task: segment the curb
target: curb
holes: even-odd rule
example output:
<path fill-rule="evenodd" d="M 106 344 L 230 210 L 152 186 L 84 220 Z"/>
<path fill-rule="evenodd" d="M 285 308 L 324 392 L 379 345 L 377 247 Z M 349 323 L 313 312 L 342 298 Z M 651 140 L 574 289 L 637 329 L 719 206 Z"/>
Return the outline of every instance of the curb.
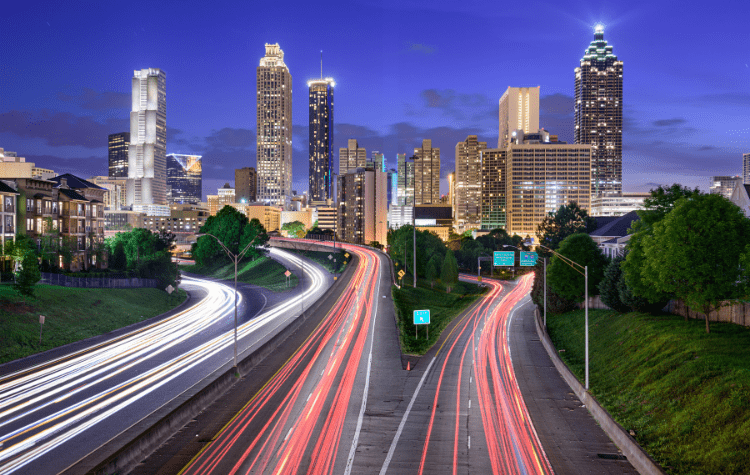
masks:
<path fill-rule="evenodd" d="M 664 471 L 624 428 L 618 423 L 611 416 L 583 386 L 558 355 L 546 330 L 542 327 L 541 318 L 538 305 L 534 305 L 534 313 L 537 333 L 549 357 L 561 376 L 607 435 L 623 453 L 631 464 L 640 474 L 649 475 L 664 475 Z"/>

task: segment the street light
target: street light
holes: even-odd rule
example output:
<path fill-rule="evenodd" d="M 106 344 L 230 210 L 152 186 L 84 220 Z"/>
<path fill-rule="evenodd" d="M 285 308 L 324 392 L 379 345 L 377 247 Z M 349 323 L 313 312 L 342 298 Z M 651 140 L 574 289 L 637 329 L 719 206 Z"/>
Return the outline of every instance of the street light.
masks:
<path fill-rule="evenodd" d="M 232 253 L 228 248 L 219 238 L 212 234 L 208 233 L 202 233 L 194 235 L 198 238 L 205 236 L 213 237 L 220 245 L 234 263 L 234 363 L 235 373 L 237 373 L 237 327 L 238 323 L 237 312 L 237 283 L 238 263 L 242 258 L 248 249 L 254 244 L 257 237 L 252 239 L 239 254 Z"/>
<path fill-rule="evenodd" d="M 413 155 L 406 160 L 411 160 L 414 164 L 413 171 L 414 175 L 413 182 L 414 191 L 412 211 L 413 223 L 413 287 L 416 288 L 417 283 L 416 260 L 416 230 L 415 226 L 416 204 L 416 160 L 419 158 L 415 155 Z M 406 177 L 408 179 L 408 172 Z"/>

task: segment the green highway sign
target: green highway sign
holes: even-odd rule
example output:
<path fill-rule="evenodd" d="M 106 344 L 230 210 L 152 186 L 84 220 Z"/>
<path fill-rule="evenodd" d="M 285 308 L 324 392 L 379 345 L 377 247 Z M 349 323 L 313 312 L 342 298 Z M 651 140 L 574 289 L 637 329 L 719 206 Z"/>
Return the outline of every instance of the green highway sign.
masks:
<path fill-rule="evenodd" d="M 494 251 L 493 256 L 493 266 L 514 266 L 515 259 L 515 255 L 514 251 Z"/>
<path fill-rule="evenodd" d="M 536 252 L 530 252 L 520 251 L 520 266 L 532 266 L 536 265 L 537 260 L 538 256 Z"/>
<path fill-rule="evenodd" d="M 415 325 L 424 324 L 430 324 L 430 310 L 414 310 L 413 315 L 413 320 Z"/>

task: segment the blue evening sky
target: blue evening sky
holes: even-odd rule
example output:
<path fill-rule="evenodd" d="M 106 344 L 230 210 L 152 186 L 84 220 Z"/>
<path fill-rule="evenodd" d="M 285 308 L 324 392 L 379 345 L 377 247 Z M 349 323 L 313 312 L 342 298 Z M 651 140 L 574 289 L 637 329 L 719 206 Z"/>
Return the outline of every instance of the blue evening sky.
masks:
<path fill-rule="evenodd" d="M 59 173 L 71 172 L 85 178 L 107 174 L 107 134 L 129 130 L 130 85 L 134 69 L 157 67 L 167 71 L 168 152 L 203 154 L 204 197 L 226 182 L 233 182 L 235 168 L 255 165 L 255 73 L 266 42 L 280 44 L 293 79 L 294 189 L 307 191 L 308 79 L 320 76 L 320 50 L 324 51 L 324 75 L 335 78 L 335 170 L 338 148 L 354 137 L 367 149 L 385 152 L 392 167 L 397 153 L 410 153 L 425 137 L 441 148 L 443 175 L 454 168 L 455 143 L 474 133 L 493 148 L 497 143 L 497 101 L 508 86 L 541 86 L 541 125 L 572 143 L 574 69 L 592 38 L 595 23 L 605 24 L 605 36 L 624 65 L 623 190 L 643 192 L 656 185 L 678 183 L 707 190 L 710 175 L 740 175 L 743 153 L 750 152 L 750 6 L 744 1 L 697 2 L 675 1 L 559 1 L 551 2 L 371 0 L 356 1 L 130 2 L 17 2 L 3 6 L 0 69 L 0 146 Z"/>

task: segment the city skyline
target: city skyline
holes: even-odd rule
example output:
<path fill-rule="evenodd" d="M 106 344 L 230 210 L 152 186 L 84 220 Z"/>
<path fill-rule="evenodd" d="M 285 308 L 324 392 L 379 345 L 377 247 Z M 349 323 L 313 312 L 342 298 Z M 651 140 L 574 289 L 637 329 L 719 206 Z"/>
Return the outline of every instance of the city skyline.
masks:
<path fill-rule="evenodd" d="M 441 193 L 447 193 L 445 174 L 453 169 L 455 144 L 471 135 L 496 144 L 498 100 L 507 87 L 540 87 L 540 125 L 569 143 L 573 142 L 573 74 L 600 21 L 605 27 L 605 38 L 629 67 L 624 81 L 623 190 L 640 191 L 657 184 L 680 183 L 708 190 L 710 176 L 742 174 L 742 155 L 750 150 L 746 120 L 750 72 L 745 59 L 720 46 L 729 41 L 733 51 L 745 49 L 750 41 L 739 34 L 741 23 L 725 4 L 709 12 L 689 5 L 676 12 L 669 2 L 637 3 L 627 7 L 604 1 L 596 12 L 581 4 L 499 12 L 487 2 L 460 4 L 383 3 L 330 6 L 334 19 L 356 14 L 366 26 L 379 25 L 392 32 L 383 40 L 368 39 L 333 20 L 331 29 L 320 33 L 304 23 L 323 14 L 307 8 L 265 23 L 244 17 L 263 18 L 264 5 L 238 11 L 235 19 L 194 8 L 174 12 L 158 6 L 161 13 L 175 15 L 176 25 L 204 15 L 207 28 L 226 22 L 226 28 L 206 42 L 190 39 L 177 42 L 171 25 L 160 32 L 149 30 L 150 20 L 133 20 L 135 14 L 112 15 L 107 6 L 96 7 L 78 19 L 61 7 L 49 7 L 43 14 L 31 7 L 13 6 L 2 23 L 10 38 L 24 39 L 23 48 L 11 48 L 5 60 L 7 68 L 25 73 L 3 77 L 4 98 L 0 110 L 0 147 L 17 152 L 39 166 L 86 177 L 107 174 L 107 135 L 128 130 L 129 76 L 134 69 L 157 66 L 170 73 L 170 90 L 167 153 L 197 153 L 204 156 L 204 196 L 232 178 L 233 169 L 255 165 L 255 69 L 265 43 L 279 43 L 294 78 L 293 151 L 293 189 L 304 193 L 308 182 L 308 96 L 302 92 L 307 78 L 319 75 L 319 50 L 325 51 L 325 69 L 337 82 L 335 150 L 354 137 L 364 149 L 384 152 L 388 168 L 395 168 L 396 153 L 408 153 L 425 138 L 448 153 L 441 157 Z M 222 49 L 228 51 L 211 62 L 211 79 L 193 73 Z M 458 37 L 443 38 L 441 27 L 450 24 L 467 33 Z M 62 51 L 74 67 L 62 67 L 51 51 Z M 399 28 L 422 15 L 429 21 L 410 30 Z M 516 19 L 512 28 L 500 29 L 501 19 Z M 100 23 L 101 28 L 76 27 L 79 22 Z M 656 56 L 654 42 L 659 42 L 668 54 Z M 116 34 L 122 40 L 107 46 L 108 34 Z M 220 78 L 223 88 L 210 86 Z"/>

